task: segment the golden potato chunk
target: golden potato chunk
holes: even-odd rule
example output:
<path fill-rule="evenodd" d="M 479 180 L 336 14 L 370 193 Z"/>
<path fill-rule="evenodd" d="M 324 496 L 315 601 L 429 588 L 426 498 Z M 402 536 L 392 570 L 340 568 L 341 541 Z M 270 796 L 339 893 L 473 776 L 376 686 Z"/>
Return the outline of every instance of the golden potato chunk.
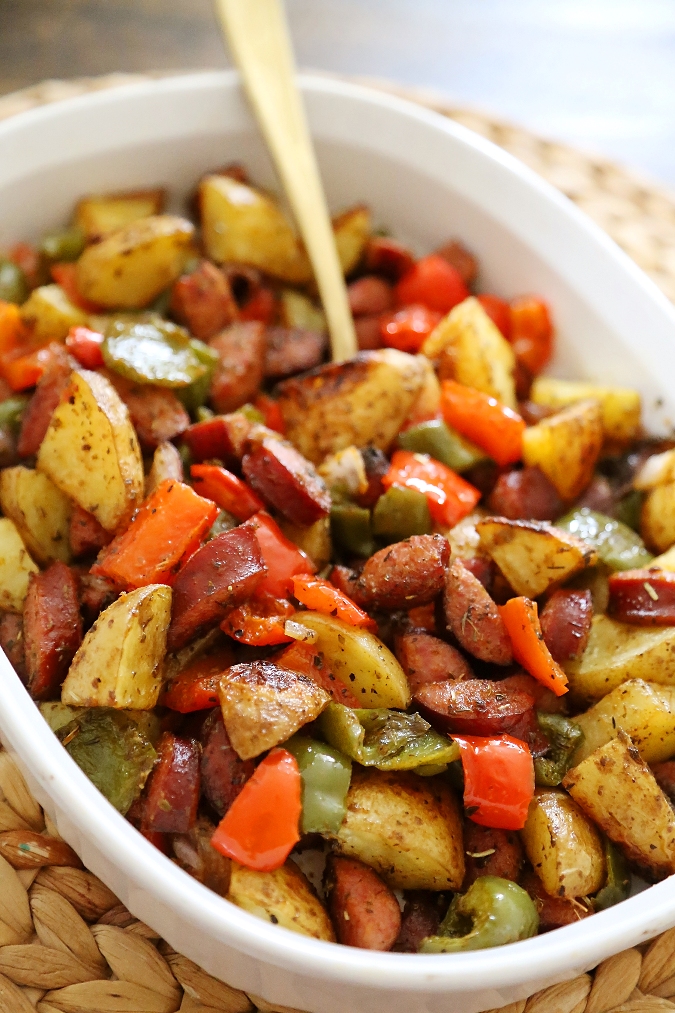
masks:
<path fill-rule="evenodd" d="M 38 572 L 38 568 L 30 556 L 15 523 L 10 519 L 3 516 L 0 520 L 0 610 L 21 614 L 24 606 L 30 573 Z"/>
<path fill-rule="evenodd" d="M 113 531 L 128 519 L 143 497 L 144 478 L 141 454 L 137 438 L 126 407 L 109 381 L 101 374 L 80 369 L 72 374 L 70 385 L 54 412 L 38 453 L 37 468 L 48 476 L 56 486 L 84 509 L 93 514 L 106 530 Z"/>
<path fill-rule="evenodd" d="M 291 328 L 307 329 L 321 333 L 325 332 L 327 328 L 325 316 L 322 310 L 317 306 L 304 294 L 294 289 L 286 288 L 281 291 L 279 299 L 279 307 L 280 323 L 284 326 Z"/>
<path fill-rule="evenodd" d="M 87 299 L 104 307 L 134 309 L 145 307 L 180 276 L 192 245 L 194 226 L 187 220 L 176 216 L 156 215 L 138 220 L 108 235 L 100 242 L 87 247 L 78 260 L 76 278 L 79 291 Z"/>
<path fill-rule="evenodd" d="M 422 778 L 413 774 L 355 770 L 347 798 L 347 814 L 338 832 L 336 842 L 339 853 L 361 860 L 376 870 L 390 886 L 402 889 L 459 890 L 464 877 L 463 835 L 459 805 L 450 787 L 438 778 Z"/>
<path fill-rule="evenodd" d="M 67 336 L 71 327 L 86 324 L 88 319 L 87 314 L 71 302 L 62 288 L 56 284 L 49 284 L 35 288 L 21 308 L 21 318 L 32 333 L 32 337 L 37 344 L 46 344 L 52 341 L 63 342 Z"/>
<path fill-rule="evenodd" d="M 366 245 L 371 233 L 371 217 L 369 209 L 363 205 L 358 205 L 347 210 L 333 218 L 333 227 L 338 255 L 344 274 L 348 275 L 357 267 L 363 255 Z"/>
<path fill-rule="evenodd" d="M 318 939 L 334 942 L 335 937 L 331 922 L 327 913 L 307 879 L 295 863 L 290 859 L 280 868 L 271 872 L 262 872 L 249 869 L 232 862 L 228 900 L 259 918 L 293 931 Z"/>
<path fill-rule="evenodd" d="M 4 514 L 13 520 L 33 558 L 43 566 L 54 560 L 60 560 L 68 564 L 71 558 L 69 535 L 71 505 L 68 499 L 44 473 L 21 466 L 3 469 L 0 473 L 0 505 Z"/>
<path fill-rule="evenodd" d="M 606 877 L 606 865 L 602 840 L 597 830 L 577 804 L 564 791 L 538 788 L 530 805 L 527 820 L 521 835 L 526 854 L 547 893 L 554 897 L 583 897 L 596 892 L 602 887 Z"/>
<path fill-rule="evenodd" d="M 358 698 L 360 708 L 390 708 L 405 709 L 409 706 L 411 698 L 407 677 L 399 662 L 392 653 L 380 640 L 367 630 L 346 623 L 332 616 L 310 611 L 303 611 L 295 614 L 292 618 L 303 626 L 312 630 L 318 635 L 312 646 L 323 654 L 328 668 L 335 677 L 341 680 Z"/>
<path fill-rule="evenodd" d="M 603 443 L 602 413 L 598 401 L 584 401 L 573 405 L 525 430 L 523 437 L 523 461 L 527 467 L 537 466 L 550 480 L 563 500 L 571 502 L 584 490 L 591 480 Z"/>
<path fill-rule="evenodd" d="M 665 761 L 675 755 L 675 686 L 663 686 L 638 679 L 630 679 L 606 695 L 585 713 L 575 716 L 574 720 L 584 731 L 584 739 L 574 753 L 573 764 L 579 763 L 595 750 L 616 737 L 619 727 L 628 734 L 644 760 L 650 764 Z"/>
<path fill-rule="evenodd" d="M 481 521 L 476 525 L 483 550 L 492 558 L 517 594 L 534 599 L 586 567 L 597 562 L 597 555 L 591 546 L 579 539 L 564 532 L 545 522 L 514 520 L 494 516 Z"/>
<path fill-rule="evenodd" d="M 420 358 L 392 349 L 360 353 L 352 360 L 319 367 L 306 375 L 292 378 L 280 384 L 278 404 L 284 419 L 287 437 L 302 454 L 318 465 L 326 457 L 350 446 L 363 447 L 370 444 L 384 450 L 393 443 L 423 384 L 427 366 Z"/>
<path fill-rule="evenodd" d="M 646 460 L 633 479 L 633 488 L 643 491 L 647 491 L 664 484 L 675 481 L 675 450 L 669 450 L 658 454 L 652 455 Z"/>
<path fill-rule="evenodd" d="M 652 550 L 662 553 L 675 544 L 675 480 L 659 485 L 649 491 L 643 503 L 640 522 L 640 532 L 645 542 Z"/>
<path fill-rule="evenodd" d="M 440 322 L 423 344 L 422 353 L 430 359 L 439 361 L 439 374 L 442 379 L 453 379 L 462 384 L 488 394 L 512 409 L 517 407 L 514 376 L 515 356 L 512 348 L 475 297 L 470 297 L 455 307 Z"/>
<path fill-rule="evenodd" d="M 642 679 L 648 682 L 668 686 L 675 685 L 675 627 L 641 627 L 616 621 L 604 615 L 596 615 L 593 620 L 587 646 L 582 656 L 565 665 L 571 688 L 575 695 L 587 699 L 599 699 L 630 679 Z"/>
<path fill-rule="evenodd" d="M 162 664 L 166 649 L 166 637 L 171 615 L 172 592 L 168 586 L 155 583 L 122 595 L 102 613 L 86 635 L 72 662 L 62 688 L 62 704 L 90 707 L 97 706 L 136 710 L 150 710 L 156 705 L 162 683 Z"/>
<path fill-rule="evenodd" d="M 562 784 L 584 811 L 625 853 L 627 858 L 647 870 L 657 879 L 675 873 L 675 813 L 653 775 L 626 733 L 619 729 L 617 737 L 595 751 L 581 763 L 568 772 Z"/>
<path fill-rule="evenodd" d="M 164 205 L 165 195 L 163 188 L 150 190 L 101 195 L 92 195 L 79 201 L 75 211 L 75 223 L 85 234 L 88 240 L 99 239 L 142 218 L 161 214 Z"/>
<path fill-rule="evenodd" d="M 544 376 L 535 378 L 529 397 L 534 403 L 557 410 L 587 399 L 597 400 L 601 407 L 603 428 L 606 439 L 622 443 L 629 442 L 638 436 L 641 426 L 641 398 L 637 391 L 627 388 L 600 385 L 590 382 L 560 380 Z"/>

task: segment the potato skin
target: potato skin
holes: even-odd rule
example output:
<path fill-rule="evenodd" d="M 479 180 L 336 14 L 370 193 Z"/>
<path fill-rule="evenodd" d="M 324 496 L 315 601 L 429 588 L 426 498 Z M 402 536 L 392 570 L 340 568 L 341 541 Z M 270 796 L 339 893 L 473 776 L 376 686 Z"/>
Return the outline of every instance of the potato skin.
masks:
<path fill-rule="evenodd" d="M 574 719 L 584 732 L 584 739 L 573 755 L 573 763 L 578 764 L 598 748 L 616 736 L 618 728 L 622 728 L 631 738 L 643 759 L 650 764 L 662 762 L 675 755 L 675 687 L 661 686 L 638 679 L 632 679 L 615 688 L 587 711 Z"/>
<path fill-rule="evenodd" d="M 593 620 L 587 645 L 582 656 L 565 665 L 572 691 L 583 699 L 599 699 L 629 679 L 643 679 L 648 682 L 669 686 L 675 685 L 675 627 L 640 627 L 616 621 L 604 615 L 597 615 Z"/>
<path fill-rule="evenodd" d="M 164 189 L 116 193 L 99 196 L 91 196 L 78 201 L 75 212 L 75 222 L 86 234 L 88 240 L 97 239 L 108 234 L 141 218 L 161 214 L 165 198 Z"/>
<path fill-rule="evenodd" d="M 71 556 L 69 540 L 69 529 L 71 510 L 70 502 L 45 474 L 22 466 L 3 469 L 0 473 L 0 505 L 4 514 L 15 522 L 33 558 L 43 566 L 55 559 L 66 563 L 70 562 Z"/>
<path fill-rule="evenodd" d="M 23 611 L 30 574 L 37 572 L 38 568 L 30 556 L 15 524 L 11 519 L 3 517 L 0 520 L 0 609 L 20 615 Z"/>
<path fill-rule="evenodd" d="M 523 437 L 523 461 L 526 466 L 537 466 L 552 483 L 563 501 L 571 502 L 584 490 L 591 480 L 604 439 L 601 408 L 597 401 L 587 400 L 571 406 L 525 430 Z"/>
<path fill-rule="evenodd" d="M 530 392 L 530 400 L 536 404 L 558 410 L 576 402 L 590 398 L 598 401 L 601 405 L 603 430 L 607 439 L 623 443 L 634 439 L 639 435 L 641 420 L 641 400 L 638 392 L 628 388 L 605 386 L 587 382 L 561 380 L 550 377 L 536 377 Z"/>
<path fill-rule="evenodd" d="M 529 810 L 527 821 L 521 833 L 526 854 L 548 894 L 555 897 L 581 897 L 594 893 L 602 887 L 606 874 L 604 851 L 599 833 L 580 808 L 565 792 L 553 789 L 537 789 Z"/>
<path fill-rule="evenodd" d="M 249 869 L 232 862 L 228 900 L 262 919 L 307 936 L 328 941 L 335 942 L 335 935 L 328 915 L 307 879 L 292 860 L 288 860 L 282 867 L 272 872 L 261 872 Z"/>
<path fill-rule="evenodd" d="M 337 835 L 336 847 L 341 854 L 358 859 L 376 870 L 391 887 L 404 889 L 443 890 L 460 890 L 465 874 L 462 826 L 459 805 L 449 785 L 435 778 L 423 778 L 409 774 L 355 770 L 347 798 L 347 814 Z"/>
<path fill-rule="evenodd" d="M 640 526 L 641 535 L 649 547 L 656 552 L 662 553 L 669 549 L 675 542 L 675 480 L 658 485 L 649 491 L 642 507 Z"/>
<path fill-rule="evenodd" d="M 628 857 L 657 880 L 675 872 L 675 814 L 649 767 L 644 763 L 628 735 L 619 728 L 617 737 L 598 749 L 582 762 L 568 772 L 563 781 L 563 786 L 583 810 Z"/>

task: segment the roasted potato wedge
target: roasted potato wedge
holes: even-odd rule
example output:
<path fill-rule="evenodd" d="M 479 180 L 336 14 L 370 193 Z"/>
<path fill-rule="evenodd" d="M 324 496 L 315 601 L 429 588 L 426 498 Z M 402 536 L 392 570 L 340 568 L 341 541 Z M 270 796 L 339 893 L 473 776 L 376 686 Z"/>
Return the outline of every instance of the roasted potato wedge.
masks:
<path fill-rule="evenodd" d="M 361 260 L 368 240 L 371 233 L 371 217 L 369 209 L 363 205 L 358 205 L 347 210 L 333 218 L 333 227 L 338 255 L 344 274 L 349 275 L 357 266 Z"/>
<path fill-rule="evenodd" d="M 79 201 L 75 210 L 74 223 L 82 230 L 89 241 L 99 239 L 140 219 L 162 214 L 165 198 L 165 191 L 160 188 L 141 191 L 100 195 L 92 195 Z"/>
<path fill-rule="evenodd" d="M 291 859 L 273 872 L 262 872 L 249 869 L 232 862 L 228 900 L 259 918 L 307 936 L 328 941 L 335 942 L 335 937 L 330 918 L 304 874 Z"/>
<path fill-rule="evenodd" d="M 280 322 L 286 327 L 312 330 L 321 333 L 325 332 L 327 327 L 325 316 L 322 310 L 317 306 L 304 294 L 294 289 L 286 288 L 281 291 L 279 299 L 279 308 Z"/>
<path fill-rule="evenodd" d="M 106 377 L 94 372 L 80 369 L 72 374 L 70 386 L 52 416 L 49 427 L 38 452 L 37 469 L 48 476 L 57 487 L 95 517 L 106 530 L 113 531 L 129 517 L 142 498 L 144 482 L 142 460 L 138 441 L 126 407 Z"/>
<path fill-rule="evenodd" d="M 619 729 L 617 737 L 595 751 L 581 763 L 569 771 L 563 781 L 563 786 L 589 817 L 604 830 L 608 837 L 624 851 L 628 859 L 635 862 L 656 878 L 662 878 L 675 872 L 675 813 L 653 775 L 626 733 Z"/>
<path fill-rule="evenodd" d="M 671 571 L 675 570 L 675 547 L 672 547 L 660 555 L 655 557 L 649 565 L 663 570 L 667 570 Z"/>
<path fill-rule="evenodd" d="M 579 763 L 597 749 L 616 737 L 619 727 L 628 734 L 644 760 L 650 764 L 664 761 L 675 755 L 675 686 L 665 686 L 646 682 L 641 679 L 630 679 L 606 695 L 585 713 L 575 716 L 574 720 L 583 730 L 585 737 L 573 755 L 573 764 Z"/>
<path fill-rule="evenodd" d="M 675 481 L 675 450 L 669 450 L 658 454 L 652 455 L 646 460 L 633 479 L 633 487 L 641 491 L 648 491 L 661 485 Z"/>
<path fill-rule="evenodd" d="M 111 707 L 118 709 L 149 710 L 156 705 L 162 682 L 162 664 L 166 649 L 166 637 L 171 615 L 172 590 L 166 585 L 157 584 L 146 586 L 122 595 L 103 611 L 86 635 L 72 662 L 62 688 L 62 703 L 72 706 Z"/>
<path fill-rule="evenodd" d="M 69 539 L 69 527 L 71 511 L 70 500 L 53 483 L 46 474 L 23 466 L 4 469 L 0 473 L 0 505 L 4 514 L 14 521 L 32 557 L 43 566 L 56 559 L 68 563 L 71 558 Z"/>
<path fill-rule="evenodd" d="M 160 443 L 154 451 L 151 468 L 145 480 L 145 495 L 146 499 L 165 479 L 172 479 L 183 482 L 184 478 L 184 471 L 182 459 L 176 446 L 169 441 Z"/>
<path fill-rule="evenodd" d="M 410 705 L 411 695 L 406 675 L 396 658 L 381 641 L 365 629 L 351 625 L 331 616 L 304 610 L 291 618 L 316 632 L 317 638 L 313 645 L 316 650 L 323 653 L 329 670 L 355 694 L 363 708 L 392 708 L 405 709 Z"/>
<path fill-rule="evenodd" d="M 649 491 L 643 503 L 640 524 L 640 531 L 645 542 L 652 550 L 662 553 L 675 544 L 675 480 L 659 485 Z"/>
<path fill-rule="evenodd" d="M 464 875 L 463 838 L 460 811 L 456 798 L 448 785 L 436 778 L 423 778 L 410 774 L 354 770 L 347 800 L 347 814 L 337 834 L 336 846 L 340 853 L 360 860 L 375 869 L 390 886 L 401 889 L 444 890 L 460 890 Z"/>
<path fill-rule="evenodd" d="M 637 391 L 627 388 L 608 386 L 587 382 L 560 380 L 551 377 L 536 377 L 531 389 L 530 398 L 534 403 L 557 410 L 587 399 L 596 400 L 601 405 L 603 431 L 607 440 L 622 443 L 629 442 L 638 436 L 641 426 L 641 398 Z"/>
<path fill-rule="evenodd" d="M 192 245 L 194 226 L 186 219 L 168 215 L 156 215 L 140 219 L 106 236 L 101 242 L 87 247 L 77 262 L 76 278 L 79 291 L 85 298 L 106 308 L 142 309 L 179 277 Z"/>
<path fill-rule="evenodd" d="M 422 384 L 408 415 L 404 425 L 409 426 L 438 417 L 440 413 L 441 399 L 441 386 L 437 375 L 432 363 L 425 356 L 419 355 L 417 357 L 424 371 Z M 457 434 L 458 440 L 465 442 L 462 437 Z"/>
<path fill-rule="evenodd" d="M 453 379 L 460 383 L 488 394 L 512 409 L 517 407 L 514 376 L 515 358 L 513 350 L 476 298 L 470 297 L 455 307 L 440 322 L 422 346 L 422 353 L 430 359 L 439 361 L 439 374 L 442 379 Z"/>
<path fill-rule="evenodd" d="M 322 366 L 302 376 L 292 378 L 280 384 L 278 404 L 284 419 L 287 437 L 301 453 L 315 464 L 319 464 L 326 456 L 353 445 L 360 447 L 370 444 L 384 450 L 392 444 L 423 385 L 426 367 L 422 359 L 393 349 L 383 349 L 372 352 L 363 352 L 350 361 Z"/>
<path fill-rule="evenodd" d="M 501 517 L 493 517 L 480 521 L 476 526 L 483 550 L 492 558 L 517 594 L 526 596 L 533 599 L 566 580 L 584 568 L 597 562 L 597 555 L 590 545 L 544 522 L 513 520 Z"/>
<path fill-rule="evenodd" d="M 598 401 L 587 400 L 577 403 L 525 430 L 523 437 L 523 460 L 525 465 L 531 467 L 537 466 L 550 480 L 563 500 L 571 503 L 586 487 L 590 481 L 603 444 L 602 412 Z"/>
<path fill-rule="evenodd" d="M 58 284 L 49 284 L 35 288 L 21 308 L 21 318 L 31 332 L 33 340 L 38 344 L 46 344 L 52 341 L 63 342 L 68 334 L 71 327 L 86 324 L 88 319 L 87 315 L 70 301 L 63 289 Z"/>
<path fill-rule="evenodd" d="M 573 694 L 585 699 L 599 699 L 630 679 L 642 679 L 648 682 L 668 686 L 675 685 L 675 627 L 642 627 L 618 622 L 604 615 L 596 615 L 593 620 L 587 646 L 582 656 L 568 663 L 565 667 Z"/>
<path fill-rule="evenodd" d="M 599 833 L 576 803 L 564 791 L 538 788 L 535 792 L 521 836 L 527 856 L 548 894 L 554 897 L 583 897 L 596 892 L 602 887 L 606 877 L 606 865 L 603 844 Z"/>
<path fill-rule="evenodd" d="M 14 522 L 5 516 L 0 521 L 0 610 L 22 614 L 28 587 L 29 574 L 39 571 L 31 557 Z"/>

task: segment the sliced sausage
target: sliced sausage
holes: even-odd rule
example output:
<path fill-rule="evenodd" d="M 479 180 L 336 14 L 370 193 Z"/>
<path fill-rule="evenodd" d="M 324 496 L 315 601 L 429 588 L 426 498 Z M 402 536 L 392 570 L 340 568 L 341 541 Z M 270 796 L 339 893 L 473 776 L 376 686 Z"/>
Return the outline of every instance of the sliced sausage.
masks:
<path fill-rule="evenodd" d="M 396 282 L 414 266 L 415 260 L 414 256 L 410 250 L 398 241 L 387 237 L 372 237 L 367 244 L 364 256 L 364 266 L 367 271 L 383 276 L 392 282 Z"/>
<path fill-rule="evenodd" d="M 264 325 L 257 321 L 234 324 L 209 341 L 209 345 L 219 354 L 219 362 L 214 373 L 210 390 L 211 402 L 218 413 L 232 412 L 253 398 L 261 384 L 263 379 L 266 342 Z"/>
<path fill-rule="evenodd" d="M 358 582 L 358 574 L 349 567 L 341 565 L 335 565 L 332 569 L 329 576 L 330 581 L 336 588 L 344 593 L 360 606 L 365 604 L 359 595 Z"/>
<path fill-rule="evenodd" d="M 366 275 L 351 283 L 348 287 L 348 296 L 351 312 L 354 317 L 379 314 L 393 308 L 393 292 L 391 287 L 385 280 L 375 275 Z"/>
<path fill-rule="evenodd" d="M 407 892 L 406 899 L 401 921 L 401 927 L 398 938 L 392 948 L 393 952 L 417 953 L 423 940 L 428 936 L 437 935 L 440 924 L 448 908 L 448 899 L 446 894 L 420 890 Z"/>
<path fill-rule="evenodd" d="M 510 664 L 512 660 L 512 651 L 510 639 L 496 605 L 481 583 L 459 560 L 455 560 L 447 571 L 444 595 L 444 608 L 447 625 L 461 646 L 471 654 L 483 661 L 504 665 Z"/>
<path fill-rule="evenodd" d="M 70 517 L 69 538 L 70 546 L 73 556 L 77 558 L 89 554 L 97 552 L 111 541 L 112 535 L 105 530 L 94 516 L 75 503 Z"/>
<path fill-rule="evenodd" d="M 79 608 L 77 580 L 72 570 L 62 562 L 56 561 L 43 572 L 31 574 L 24 610 L 24 628 L 27 686 L 34 700 L 50 700 L 56 695 L 82 639 L 82 624 Z"/>
<path fill-rule="evenodd" d="M 241 760 L 231 744 L 225 728 L 220 707 L 213 710 L 204 723 L 201 735 L 202 749 L 200 769 L 201 773 L 201 792 L 220 818 L 225 814 L 255 770 L 255 763 L 251 760 Z"/>
<path fill-rule="evenodd" d="M 413 608 L 431 601 L 444 589 L 445 571 L 449 557 L 449 546 L 446 538 L 437 534 L 416 536 L 394 544 L 374 554 L 366 563 L 357 581 L 359 598 L 370 607 L 386 610 Z"/>
<path fill-rule="evenodd" d="M 114 585 L 104 577 L 88 573 L 80 575 L 79 582 L 79 597 L 85 628 L 89 628 L 97 618 L 99 614 L 113 602 L 119 593 Z"/>
<path fill-rule="evenodd" d="M 23 634 L 23 617 L 12 613 L 3 613 L 0 617 L 0 646 L 20 678 L 25 682 L 26 673 L 25 668 L 25 646 Z"/>
<path fill-rule="evenodd" d="M 390 464 L 385 454 L 377 448 L 372 446 L 367 446 L 360 451 L 364 466 L 368 483 L 367 489 L 357 497 L 357 501 L 360 506 L 368 508 L 373 507 L 384 491 L 382 480 L 389 470 Z"/>
<path fill-rule="evenodd" d="M 149 451 L 154 450 L 160 443 L 171 440 L 184 433 L 190 425 L 189 415 L 172 390 L 150 385 L 135 385 L 109 374 L 118 393 L 128 408 L 131 421 L 135 428 L 142 447 Z"/>
<path fill-rule="evenodd" d="M 191 425 L 183 434 L 183 438 L 196 462 L 217 458 L 225 462 L 240 459 L 246 441 L 253 425 L 245 415 L 236 412 L 226 415 L 217 415 L 212 418 Z"/>
<path fill-rule="evenodd" d="M 174 652 L 202 632 L 221 621 L 227 608 L 240 604 L 250 596 L 266 571 L 254 530 L 242 526 L 220 534 L 200 548 L 187 562 L 177 576 L 173 588 L 172 618 L 168 634 L 167 649 Z"/>
<path fill-rule="evenodd" d="M 642 626 L 675 625 L 675 572 L 644 569 L 613 573 L 609 579 L 609 602 L 607 611 L 615 620 Z"/>
<path fill-rule="evenodd" d="M 448 243 L 435 251 L 436 255 L 441 256 L 453 266 L 459 273 L 466 286 L 471 286 L 476 280 L 478 273 L 478 261 L 462 243 L 456 240 Z"/>
<path fill-rule="evenodd" d="M 528 872 L 523 876 L 521 884 L 533 900 L 539 916 L 539 931 L 547 931 L 577 922 L 591 914 L 591 910 L 575 899 L 563 897 L 554 897 L 546 893 L 541 882 L 534 872 Z"/>
<path fill-rule="evenodd" d="M 271 327 L 267 330 L 267 346 L 264 363 L 265 378 L 279 379 L 308 370 L 320 364 L 322 361 L 326 345 L 325 335 L 312 330 L 299 328 Z"/>
<path fill-rule="evenodd" d="M 566 705 L 564 697 L 558 697 L 549 689 L 529 675 L 520 672 L 499 681 L 499 685 L 505 688 L 523 691 L 533 697 L 535 710 L 550 713 L 564 713 Z"/>
<path fill-rule="evenodd" d="M 401 914 L 398 902 L 392 891 L 372 868 L 357 860 L 338 856 L 331 856 L 328 860 L 326 872 L 326 882 L 329 910 L 339 942 L 346 945 L 373 950 L 389 951 L 398 937 L 401 926 Z"/>
<path fill-rule="evenodd" d="M 147 788 L 141 828 L 143 832 L 176 833 L 187 833 L 195 823 L 200 792 L 200 745 L 193 739 L 182 739 L 170 732 L 164 732 L 157 747 L 158 761 L 150 776 Z"/>
<path fill-rule="evenodd" d="M 468 819 L 464 821 L 464 842 L 466 869 L 463 891 L 467 890 L 477 878 L 487 875 L 495 876 L 517 882 L 525 858 L 518 833 L 481 826 Z"/>
<path fill-rule="evenodd" d="M 64 346 L 54 343 L 50 347 L 51 357 L 31 399 L 23 414 L 17 449 L 20 456 L 24 457 L 36 454 L 45 435 L 52 415 L 60 400 L 62 393 L 68 385 L 70 375 L 74 367 L 73 361 Z"/>
<path fill-rule="evenodd" d="M 380 313 L 358 317 L 354 321 L 354 325 L 357 341 L 359 351 L 376 350 L 382 348 L 382 338 L 381 327 L 382 317 Z"/>
<path fill-rule="evenodd" d="M 651 765 L 651 769 L 657 782 L 673 804 L 675 802 L 675 759 Z"/>
<path fill-rule="evenodd" d="M 242 470 L 250 485 L 270 505 L 279 511 L 293 524 L 308 526 L 330 513 L 331 498 L 326 486 L 313 465 L 289 444 L 276 438 L 266 437 L 254 444 L 242 460 Z"/>
<path fill-rule="evenodd" d="M 415 694 L 415 699 L 427 719 L 436 727 L 451 733 L 485 736 L 511 733 L 527 713 L 533 711 L 534 699 L 528 693 L 510 687 L 504 688 L 501 683 L 482 679 L 473 679 L 465 681 L 446 681 L 422 685 Z"/>
<path fill-rule="evenodd" d="M 492 560 L 485 556 L 477 555 L 470 558 L 464 558 L 461 560 L 466 569 L 475 576 L 489 593 L 492 587 L 495 576 L 495 566 Z"/>
<path fill-rule="evenodd" d="M 593 617 L 593 608 L 591 592 L 586 590 L 559 589 L 552 594 L 540 614 L 540 623 L 544 641 L 555 661 L 562 664 L 583 654 L 587 644 Z M 610 581 L 610 604 L 611 602 L 611 579 Z M 672 602 L 675 606 L 675 592 Z"/>
<path fill-rule="evenodd" d="M 615 493 L 607 478 L 603 475 L 596 474 L 581 496 L 574 505 L 574 509 L 587 508 L 607 515 L 612 516 L 616 505 L 616 498 Z"/>
<path fill-rule="evenodd" d="M 438 683 L 448 680 L 473 680 L 473 673 L 467 661 L 457 649 L 425 631 L 413 630 L 395 637 L 395 653 L 408 678 L 411 691 L 414 695 L 423 686 L 430 683 Z"/>
<path fill-rule="evenodd" d="M 488 500 L 489 509 L 496 514 L 512 519 L 554 520 L 564 512 L 564 506 L 554 486 L 538 467 L 528 467 L 521 470 L 513 470 L 499 476 Z"/>
<path fill-rule="evenodd" d="M 170 310 L 177 320 L 186 326 L 195 337 L 202 340 L 208 340 L 237 319 L 238 309 L 228 279 L 224 273 L 207 260 L 203 260 L 195 271 L 179 278 L 172 287 Z"/>
<path fill-rule="evenodd" d="M 230 881 L 231 861 L 211 846 L 211 840 L 216 828 L 206 817 L 200 816 L 187 834 L 173 835 L 170 839 L 174 856 L 179 866 L 210 889 L 224 898 L 228 893 Z"/>

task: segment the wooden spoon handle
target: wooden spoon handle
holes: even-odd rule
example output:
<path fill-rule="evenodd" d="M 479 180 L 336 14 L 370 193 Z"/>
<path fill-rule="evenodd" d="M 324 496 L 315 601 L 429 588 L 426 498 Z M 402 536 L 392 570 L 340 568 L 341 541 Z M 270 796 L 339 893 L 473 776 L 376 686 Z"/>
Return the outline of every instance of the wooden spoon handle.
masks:
<path fill-rule="evenodd" d="M 253 109 L 275 162 L 314 270 L 329 328 L 333 361 L 339 361 L 355 356 L 357 343 L 343 275 L 303 104 L 297 87 L 291 43 L 281 0 L 216 0 L 216 8 Z"/>

